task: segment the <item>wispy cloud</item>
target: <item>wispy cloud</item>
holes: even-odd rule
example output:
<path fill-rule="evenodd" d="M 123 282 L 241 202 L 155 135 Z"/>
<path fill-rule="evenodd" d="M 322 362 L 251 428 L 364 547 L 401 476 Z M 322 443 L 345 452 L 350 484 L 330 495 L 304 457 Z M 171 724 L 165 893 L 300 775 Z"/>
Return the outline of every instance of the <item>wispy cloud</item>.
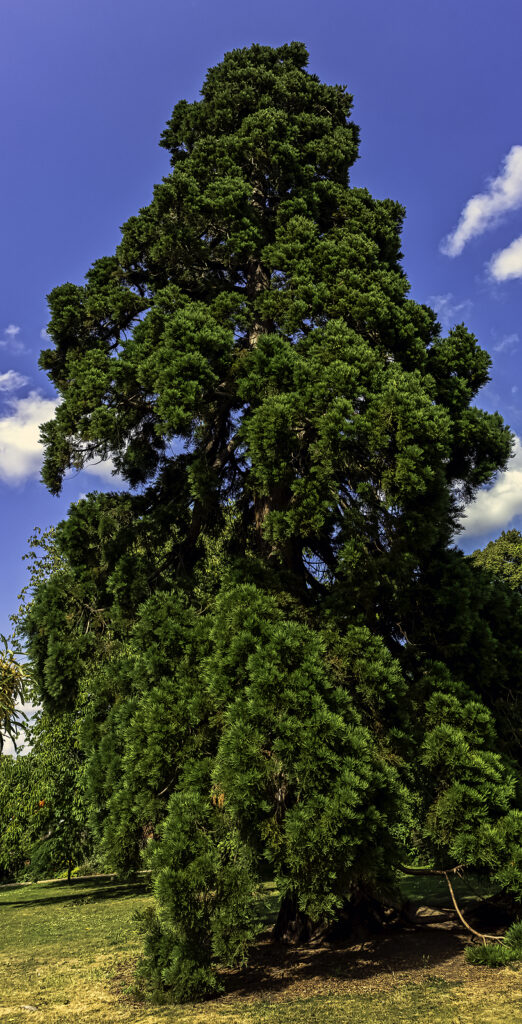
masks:
<path fill-rule="evenodd" d="M 522 235 L 515 239 L 505 248 L 494 255 L 488 265 L 491 276 L 495 281 L 499 282 L 522 277 Z"/>
<path fill-rule="evenodd" d="M 115 474 L 113 461 L 109 460 L 104 461 L 94 461 L 87 464 L 82 471 L 89 474 L 110 482 L 116 488 L 122 485 L 122 478 Z"/>
<path fill-rule="evenodd" d="M 0 392 L 13 392 L 27 384 L 27 378 L 12 369 L 0 374 Z"/>
<path fill-rule="evenodd" d="M 514 332 L 502 338 L 497 344 L 493 346 L 493 351 L 500 353 L 507 351 L 511 351 L 519 345 L 519 337 L 518 333 Z"/>
<path fill-rule="evenodd" d="M 490 181 L 487 190 L 470 198 L 462 211 L 457 227 L 441 243 L 441 251 L 446 255 L 454 257 L 460 254 L 468 242 L 496 224 L 502 215 L 522 207 L 522 145 L 514 145 L 505 158 L 499 175 Z"/>
<path fill-rule="evenodd" d="M 7 348 L 14 352 L 23 352 L 25 347 L 18 337 L 21 330 L 20 326 L 11 323 L 3 330 L 3 337 L 0 338 L 0 348 Z"/>
<path fill-rule="evenodd" d="M 50 340 L 50 336 L 47 331 L 45 327 L 40 330 L 40 338 L 45 341 L 46 341 Z"/>
<path fill-rule="evenodd" d="M 428 303 L 436 313 L 441 324 L 444 330 L 449 330 L 457 323 L 461 322 L 463 318 L 469 315 L 473 304 L 471 300 L 467 299 L 460 302 L 456 301 L 452 293 L 449 292 L 445 294 L 432 296 L 428 299 Z"/>
<path fill-rule="evenodd" d="M 480 491 L 475 499 L 466 509 L 462 522 L 465 536 L 478 536 L 497 530 L 505 529 L 517 515 L 522 514 L 522 446 L 520 438 L 516 436 L 514 455 L 505 471 L 499 474 L 493 485 L 488 489 Z"/>

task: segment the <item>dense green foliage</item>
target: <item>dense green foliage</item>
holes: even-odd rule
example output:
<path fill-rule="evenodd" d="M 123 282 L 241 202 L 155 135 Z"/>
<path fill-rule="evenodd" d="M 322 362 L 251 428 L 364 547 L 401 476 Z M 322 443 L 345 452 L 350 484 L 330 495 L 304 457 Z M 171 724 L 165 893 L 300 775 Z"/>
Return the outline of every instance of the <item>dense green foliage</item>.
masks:
<path fill-rule="evenodd" d="M 483 550 L 478 550 L 473 553 L 473 559 L 476 564 L 506 583 L 510 588 L 518 593 L 522 593 L 522 536 L 519 531 L 512 529 L 501 534 L 496 540 L 489 542 Z"/>
<path fill-rule="evenodd" d="M 87 823 L 84 771 L 85 758 L 79 743 L 80 708 L 78 704 L 73 711 L 50 712 L 37 706 L 17 724 L 17 739 L 22 739 L 21 757 L 0 757 L 0 872 L 6 877 L 52 877 L 65 871 L 69 873 L 89 855 L 92 847 L 91 835 Z M 11 617 L 13 632 L 13 649 L 7 649 L 3 664 L 19 684 L 10 686 L 11 699 L 39 701 L 39 689 L 30 664 L 16 656 L 16 650 L 23 639 L 27 620 L 39 589 L 50 581 L 60 579 L 67 562 L 58 549 L 53 528 L 43 532 L 37 528 L 30 540 L 27 555 L 29 578 L 19 597 L 19 609 Z"/>
<path fill-rule="evenodd" d="M 482 412 L 471 403 L 488 377 L 490 359 L 462 324 L 443 336 L 433 311 L 410 300 L 400 252 L 401 206 L 349 186 L 348 172 L 357 155 L 358 130 L 349 120 L 351 100 L 344 88 L 324 85 L 306 71 L 307 51 L 297 44 L 234 51 L 208 73 L 200 102 L 177 104 L 161 140 L 173 163 L 149 206 L 125 223 L 116 253 L 93 264 L 84 285 L 64 284 L 49 295 L 51 347 L 40 358 L 61 398 L 54 420 L 44 426 L 45 481 L 55 493 L 68 469 L 109 457 L 128 487 L 126 492 L 90 495 L 73 506 L 54 536 L 61 562 L 37 587 L 24 621 L 40 697 L 49 714 L 76 716 L 86 757 L 85 794 L 97 847 L 112 866 L 132 872 L 146 849 L 159 909 L 148 918 L 145 971 L 181 1001 L 216 991 L 215 964 L 242 962 L 259 925 L 259 880 L 275 876 L 282 899 L 278 933 L 299 935 L 349 912 L 357 894 L 393 892 L 399 863 L 407 856 L 484 872 L 522 896 L 522 816 L 519 798 L 519 725 L 506 732 L 508 692 L 517 699 L 522 657 L 517 595 L 498 614 L 494 578 L 450 546 L 465 501 L 507 463 L 513 442 L 499 415 Z M 496 656 L 506 640 L 508 653 L 499 669 Z"/>

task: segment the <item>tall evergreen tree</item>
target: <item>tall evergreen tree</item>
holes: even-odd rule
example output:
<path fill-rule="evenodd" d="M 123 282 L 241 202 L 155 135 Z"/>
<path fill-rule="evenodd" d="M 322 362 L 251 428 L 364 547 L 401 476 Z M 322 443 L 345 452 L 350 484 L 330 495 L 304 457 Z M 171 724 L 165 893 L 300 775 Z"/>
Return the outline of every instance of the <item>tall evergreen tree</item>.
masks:
<path fill-rule="evenodd" d="M 75 505 L 56 535 L 65 564 L 38 588 L 25 624 L 42 698 L 49 709 L 81 707 L 93 826 L 107 858 L 129 870 L 148 846 L 159 912 L 148 921 L 146 971 L 181 1000 L 214 991 L 218 963 L 241 962 L 259 924 L 259 881 L 271 872 L 282 896 L 277 935 L 299 937 L 351 910 L 359 893 L 393 888 L 398 865 L 411 849 L 436 865 L 485 870 L 519 893 L 521 860 L 516 761 L 499 739 L 495 706 L 465 670 L 467 644 L 452 641 L 449 606 L 471 604 L 472 585 L 451 545 L 463 503 L 509 459 L 512 440 L 500 417 L 476 409 L 472 401 L 488 378 L 490 359 L 462 324 L 443 337 L 434 312 L 410 299 L 400 260 L 401 206 L 349 186 L 349 168 L 357 157 L 358 131 L 350 120 L 351 98 L 343 87 L 326 85 L 306 71 L 307 49 L 296 43 L 234 51 L 208 73 L 199 102 L 178 102 L 161 140 L 173 164 L 149 205 L 124 225 L 116 255 L 95 262 L 83 285 L 65 284 L 49 294 L 51 347 L 40 358 L 61 398 L 54 420 L 44 426 L 45 482 L 57 493 L 67 469 L 110 458 L 128 486 L 126 493 L 94 494 Z"/>

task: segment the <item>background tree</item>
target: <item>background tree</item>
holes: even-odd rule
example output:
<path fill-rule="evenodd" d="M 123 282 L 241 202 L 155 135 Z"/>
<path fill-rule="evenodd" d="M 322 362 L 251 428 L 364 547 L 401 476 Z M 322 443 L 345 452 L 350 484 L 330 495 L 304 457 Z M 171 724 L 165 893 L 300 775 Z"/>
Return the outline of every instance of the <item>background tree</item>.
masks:
<path fill-rule="evenodd" d="M 159 916 L 148 917 L 145 970 L 155 984 L 188 999 L 216 990 L 216 964 L 241 962 L 259 923 L 259 881 L 270 872 L 282 894 L 277 936 L 300 938 L 340 916 L 349 921 L 362 895 L 393 889 L 399 863 L 411 851 L 437 865 L 483 870 L 520 893 L 520 835 L 516 761 L 497 733 L 502 721 L 489 691 L 491 664 L 476 686 L 465 665 L 476 620 L 469 567 L 450 546 L 465 501 L 507 463 L 513 441 L 499 414 L 485 414 L 471 403 L 488 378 L 490 359 L 462 324 L 443 337 L 433 311 L 412 301 L 400 262 L 401 206 L 349 186 L 348 172 L 357 155 L 358 130 L 349 119 L 351 98 L 343 87 L 325 85 L 306 71 L 307 49 L 296 43 L 234 51 L 209 72 L 198 103 L 178 103 L 161 139 L 173 165 L 148 206 L 125 224 L 116 254 L 95 262 L 83 285 L 65 284 L 49 294 L 51 346 L 40 359 L 61 397 L 54 419 L 43 427 L 46 484 L 56 493 L 67 469 L 110 457 L 129 488 L 125 493 L 89 496 L 74 506 L 55 534 L 64 566 L 39 585 L 24 622 L 41 698 L 49 711 L 79 713 L 93 826 L 104 854 L 121 868 L 132 869 L 148 839 Z M 449 609 L 455 604 L 470 610 L 462 639 L 452 635 Z"/>
<path fill-rule="evenodd" d="M 0 816 L 0 864 L 6 876 L 39 878 L 52 877 L 66 872 L 69 878 L 74 867 L 82 863 L 92 851 L 92 838 L 87 826 L 82 767 L 85 760 L 76 742 L 76 723 L 70 714 L 50 716 L 45 712 L 38 712 L 26 731 L 26 741 L 30 749 L 16 758 L 4 758 L 0 763 L 2 798 Z"/>
<path fill-rule="evenodd" d="M 29 782 L 29 766 L 25 757 L 16 758 L 5 754 L 0 759 L 0 877 L 3 882 L 10 882 L 20 875 L 29 863 L 32 841 L 27 825 L 29 810 L 28 802 Z"/>
<path fill-rule="evenodd" d="M 19 609 L 11 618 L 14 650 L 8 649 L 6 641 L 2 666 L 12 709 L 10 717 L 12 734 L 22 729 L 25 749 L 20 757 L 7 759 L 2 765 L 3 798 L 1 815 L 0 862 L 11 877 L 21 872 L 32 877 L 52 876 L 65 870 L 69 873 L 91 852 L 92 838 L 86 822 L 87 808 L 83 770 L 85 759 L 78 742 L 81 709 L 78 701 L 73 712 L 55 709 L 51 712 L 38 707 L 38 693 L 29 662 L 24 659 L 23 642 L 26 618 L 30 613 L 37 593 L 44 584 L 61 586 L 65 584 L 67 563 L 56 545 L 54 528 L 44 531 L 37 528 L 30 539 L 26 558 L 29 564 L 29 579 L 19 596 Z M 17 710 L 14 700 L 35 702 L 30 717 Z"/>
<path fill-rule="evenodd" d="M 475 564 L 485 569 L 506 583 L 513 590 L 522 595 L 522 536 L 518 530 L 512 529 L 508 531 L 503 531 L 498 538 L 488 543 L 484 549 L 475 551 L 472 556 Z"/>

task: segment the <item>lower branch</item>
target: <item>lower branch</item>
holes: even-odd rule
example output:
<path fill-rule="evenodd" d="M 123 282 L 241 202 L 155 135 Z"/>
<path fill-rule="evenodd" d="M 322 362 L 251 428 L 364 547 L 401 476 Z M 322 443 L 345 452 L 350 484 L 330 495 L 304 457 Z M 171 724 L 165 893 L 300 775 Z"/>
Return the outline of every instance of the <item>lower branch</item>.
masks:
<path fill-rule="evenodd" d="M 449 877 L 449 873 L 445 872 L 446 881 L 449 889 L 454 908 L 460 920 L 466 929 L 482 940 L 483 944 L 486 945 L 486 940 L 501 942 L 503 941 L 503 937 L 494 935 L 489 935 L 481 933 L 472 928 L 466 921 L 463 916 L 458 905 L 452 884 Z"/>
<path fill-rule="evenodd" d="M 454 890 L 450 879 L 450 875 L 456 875 L 460 876 L 465 866 L 463 865 L 457 865 L 452 868 L 440 870 L 424 867 L 410 867 L 403 865 L 399 865 L 400 870 L 408 874 L 426 876 L 444 876 L 446 880 L 453 905 L 456 913 L 463 926 L 471 933 L 480 939 L 485 946 L 486 941 L 490 941 L 503 942 L 502 936 L 484 934 L 477 931 L 465 920 L 458 905 Z"/>

